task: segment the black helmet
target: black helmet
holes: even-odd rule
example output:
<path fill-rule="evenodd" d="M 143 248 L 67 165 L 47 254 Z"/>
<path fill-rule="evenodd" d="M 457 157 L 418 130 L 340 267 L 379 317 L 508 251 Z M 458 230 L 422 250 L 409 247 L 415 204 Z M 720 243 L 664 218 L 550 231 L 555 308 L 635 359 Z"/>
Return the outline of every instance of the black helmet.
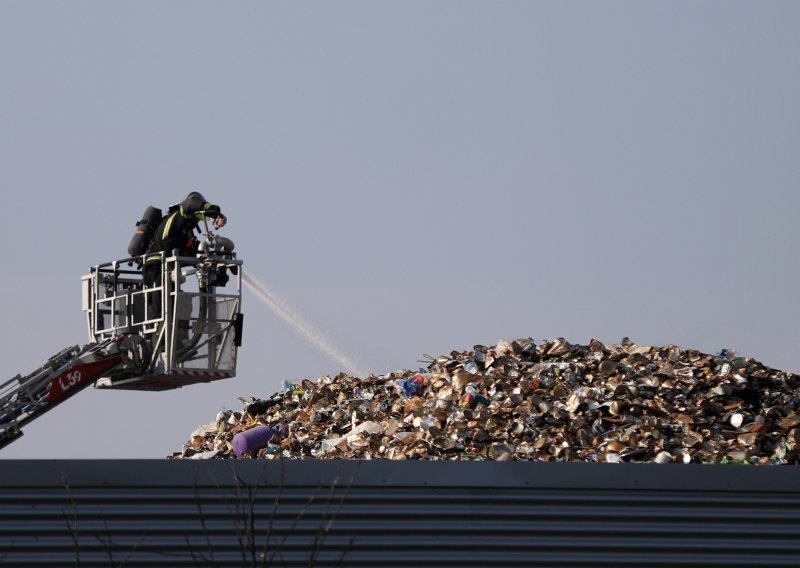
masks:
<path fill-rule="evenodd" d="M 190 192 L 180 203 L 180 210 L 182 215 L 187 216 L 203 210 L 206 200 L 199 192 Z"/>
<path fill-rule="evenodd" d="M 191 199 L 192 200 L 200 200 L 203 204 L 204 202 L 205 204 L 206 200 L 199 192 L 190 192 L 184 199 L 183 201 L 185 202 Z"/>

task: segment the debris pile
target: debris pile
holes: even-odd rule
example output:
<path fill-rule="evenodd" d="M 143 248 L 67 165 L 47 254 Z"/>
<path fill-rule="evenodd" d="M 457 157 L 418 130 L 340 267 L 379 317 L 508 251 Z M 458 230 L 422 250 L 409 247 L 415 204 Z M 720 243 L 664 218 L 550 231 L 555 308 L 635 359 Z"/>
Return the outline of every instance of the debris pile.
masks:
<path fill-rule="evenodd" d="M 213 423 L 200 427 L 172 458 L 349 459 L 514 460 L 610 462 L 800 464 L 800 421 L 799 376 L 767 367 L 757 361 L 725 350 L 715 356 L 669 344 L 661 347 L 637 345 L 624 338 L 620 344 L 604 344 L 594 339 L 587 345 L 570 344 L 562 338 L 539 343 L 523 338 L 432 358 L 427 369 L 407 370 L 362 379 L 344 374 L 285 384 L 272 398 L 245 400 L 242 412 L 222 411 Z"/>

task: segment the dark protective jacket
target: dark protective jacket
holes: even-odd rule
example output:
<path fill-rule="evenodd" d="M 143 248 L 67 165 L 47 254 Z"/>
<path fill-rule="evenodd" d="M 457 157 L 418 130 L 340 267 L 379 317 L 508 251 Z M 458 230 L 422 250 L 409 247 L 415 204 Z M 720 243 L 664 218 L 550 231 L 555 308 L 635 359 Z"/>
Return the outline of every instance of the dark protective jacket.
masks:
<path fill-rule="evenodd" d="M 166 252 L 168 257 L 173 249 L 177 249 L 181 255 L 189 255 L 194 254 L 195 241 L 194 236 L 194 231 L 204 216 L 215 219 L 222 214 L 219 206 L 206 202 L 202 195 L 196 192 L 192 192 L 177 206 L 173 206 L 157 227 L 152 240 L 147 250 L 147 254 Z M 146 257 L 146 262 L 154 262 L 160 259 L 159 254 Z"/>

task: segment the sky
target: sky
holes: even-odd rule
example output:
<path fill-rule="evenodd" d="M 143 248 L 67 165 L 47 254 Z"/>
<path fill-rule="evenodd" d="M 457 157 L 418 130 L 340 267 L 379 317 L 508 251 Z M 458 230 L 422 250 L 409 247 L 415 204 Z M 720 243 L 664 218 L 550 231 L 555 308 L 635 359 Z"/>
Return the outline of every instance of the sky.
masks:
<path fill-rule="evenodd" d="M 674 344 L 711 353 L 730 348 L 778 369 L 800 373 L 798 318 L 800 174 L 800 4 L 793 2 L 477 2 L 473 1 L 339 2 L 36 2 L 9 0 L 0 3 L 0 170 L 6 239 L 0 311 L 3 315 L 0 382 L 33 371 L 61 348 L 90 342 L 80 299 L 80 277 L 97 264 L 124 257 L 136 222 L 149 204 L 164 208 L 196 190 L 221 207 L 230 222 L 220 233 L 234 241 L 245 268 L 365 372 L 379 374 L 424 366 L 423 358 L 517 338 L 618 341 L 624 336 L 639 344 Z M 159 393 L 86 390 L 25 427 L 23 437 L 0 452 L 0 458 L 163 458 L 180 450 L 192 431 L 224 409 L 242 410 L 239 397 L 269 397 L 283 382 L 336 374 L 343 369 L 245 290 L 245 325 L 236 378 Z"/>

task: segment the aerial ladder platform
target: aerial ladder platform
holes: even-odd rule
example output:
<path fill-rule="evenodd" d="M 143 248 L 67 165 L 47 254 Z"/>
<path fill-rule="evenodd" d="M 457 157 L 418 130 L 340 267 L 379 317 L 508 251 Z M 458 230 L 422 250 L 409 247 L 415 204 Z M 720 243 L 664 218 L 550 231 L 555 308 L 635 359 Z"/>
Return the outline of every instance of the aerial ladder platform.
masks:
<path fill-rule="evenodd" d="M 51 356 L 41 367 L 24 376 L 18 375 L 0 385 L 0 449 L 22 436 L 22 427 L 91 385 L 99 389 L 160 391 L 235 377 L 237 353 L 242 341 L 243 317 L 241 310 L 242 261 L 236 258 L 232 240 L 211 233 L 207 226 L 195 256 L 179 256 L 177 251 L 160 254 L 160 273 L 155 283 L 146 286 L 141 269 L 145 256 L 126 258 L 94 266 L 82 279 L 82 309 L 86 314 L 90 344 L 68 347 Z"/>

